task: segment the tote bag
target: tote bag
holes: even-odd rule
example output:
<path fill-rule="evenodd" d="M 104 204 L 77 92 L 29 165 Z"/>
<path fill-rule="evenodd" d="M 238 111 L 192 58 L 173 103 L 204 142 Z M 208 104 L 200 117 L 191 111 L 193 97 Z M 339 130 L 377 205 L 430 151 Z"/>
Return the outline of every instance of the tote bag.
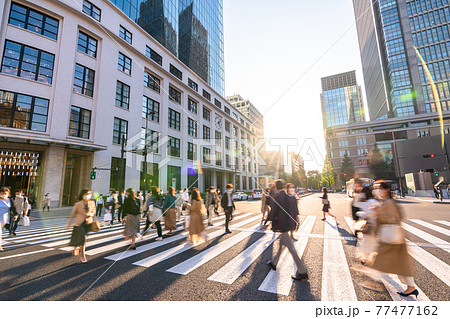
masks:
<path fill-rule="evenodd" d="M 155 222 L 161 219 L 162 214 L 162 210 L 161 208 L 154 205 L 150 205 L 149 210 L 152 213 L 150 217 L 149 215 L 149 219 L 151 222 Z"/>
<path fill-rule="evenodd" d="M 24 216 L 23 220 L 23 224 L 25 227 L 30 226 L 30 220 L 28 216 Z"/>
<path fill-rule="evenodd" d="M 401 244 L 405 242 L 404 239 L 404 235 L 403 230 L 401 226 L 397 224 L 382 224 L 379 229 L 378 236 L 379 236 L 379 240 L 381 243 L 392 244 Z"/>
<path fill-rule="evenodd" d="M 112 219 L 112 213 L 110 212 L 108 212 L 104 214 L 103 219 L 104 222 L 110 222 Z"/>

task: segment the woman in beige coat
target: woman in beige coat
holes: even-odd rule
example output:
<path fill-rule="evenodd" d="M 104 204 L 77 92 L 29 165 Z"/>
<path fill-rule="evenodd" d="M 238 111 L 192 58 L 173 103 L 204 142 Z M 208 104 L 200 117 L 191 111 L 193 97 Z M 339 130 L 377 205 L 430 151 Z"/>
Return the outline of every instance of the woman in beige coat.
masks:
<path fill-rule="evenodd" d="M 192 197 L 189 212 L 190 210 L 190 219 L 189 230 L 188 241 L 193 244 L 198 244 L 202 242 L 206 241 L 206 235 L 204 223 L 203 221 L 205 217 L 206 213 L 206 208 L 204 204 L 198 189 L 194 189 L 192 193 Z"/>
<path fill-rule="evenodd" d="M 373 263 L 372 268 L 384 273 L 388 273 L 397 274 L 401 282 L 407 285 L 407 289 L 402 292 L 397 292 L 400 296 L 418 295 L 418 291 L 415 286 L 412 270 L 410 257 L 407 251 L 406 242 L 404 236 L 404 232 L 401 227 L 401 223 L 404 217 L 399 205 L 392 199 L 390 183 L 385 182 L 380 183 L 380 196 L 382 200 L 380 207 L 375 208 L 375 213 L 376 221 L 375 232 L 379 238 L 379 245 L 378 252 Z"/>
<path fill-rule="evenodd" d="M 87 189 L 83 189 L 78 197 L 79 201 L 74 205 L 72 212 L 67 224 L 67 228 L 71 229 L 70 228 L 73 219 L 75 218 L 75 221 L 72 233 L 72 236 L 69 245 L 74 247 L 73 253 L 76 257 L 80 252 L 81 258 L 81 262 L 86 264 L 87 260 L 85 254 L 87 234 L 90 230 L 93 222 L 93 217 L 96 212 L 95 202 L 91 200 L 92 194 L 91 190 Z"/>

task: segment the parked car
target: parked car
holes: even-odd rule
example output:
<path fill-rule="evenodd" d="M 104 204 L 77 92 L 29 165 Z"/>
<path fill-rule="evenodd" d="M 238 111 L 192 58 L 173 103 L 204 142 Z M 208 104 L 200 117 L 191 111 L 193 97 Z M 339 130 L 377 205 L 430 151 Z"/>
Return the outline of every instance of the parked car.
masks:
<path fill-rule="evenodd" d="M 254 189 L 252 192 L 251 199 L 261 199 L 263 195 L 263 190 L 261 189 Z"/>
<path fill-rule="evenodd" d="M 235 192 L 233 195 L 233 200 L 248 200 L 248 195 L 243 192 Z"/>

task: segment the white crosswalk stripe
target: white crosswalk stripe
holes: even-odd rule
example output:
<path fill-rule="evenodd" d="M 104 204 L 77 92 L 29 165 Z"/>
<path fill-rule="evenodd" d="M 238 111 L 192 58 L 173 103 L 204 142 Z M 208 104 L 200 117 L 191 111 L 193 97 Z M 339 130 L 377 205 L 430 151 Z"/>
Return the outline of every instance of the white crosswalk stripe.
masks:
<path fill-rule="evenodd" d="M 431 223 L 416 219 L 409 219 L 409 221 L 413 221 L 415 223 L 425 227 L 433 230 L 439 233 L 443 234 L 447 236 L 450 236 L 450 230 L 440 227 Z"/>
<path fill-rule="evenodd" d="M 450 248 L 448 246 L 448 242 L 430 234 L 405 223 L 402 223 L 402 227 L 407 231 L 413 234 L 414 235 L 419 237 L 446 251 L 446 252 L 450 252 Z"/>
<path fill-rule="evenodd" d="M 435 222 L 437 222 L 446 226 L 450 227 L 450 222 L 448 221 L 435 220 Z"/>

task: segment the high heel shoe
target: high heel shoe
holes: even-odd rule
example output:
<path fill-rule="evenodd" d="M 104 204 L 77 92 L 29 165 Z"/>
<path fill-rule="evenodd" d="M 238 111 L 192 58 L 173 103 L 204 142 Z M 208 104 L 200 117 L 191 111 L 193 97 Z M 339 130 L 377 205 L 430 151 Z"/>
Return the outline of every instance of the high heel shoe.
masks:
<path fill-rule="evenodd" d="M 397 292 L 397 294 L 401 295 L 399 296 L 407 297 L 411 295 L 414 295 L 417 299 L 417 297 L 419 293 L 417 289 L 416 289 L 411 292 L 406 294 L 402 292 Z"/>

